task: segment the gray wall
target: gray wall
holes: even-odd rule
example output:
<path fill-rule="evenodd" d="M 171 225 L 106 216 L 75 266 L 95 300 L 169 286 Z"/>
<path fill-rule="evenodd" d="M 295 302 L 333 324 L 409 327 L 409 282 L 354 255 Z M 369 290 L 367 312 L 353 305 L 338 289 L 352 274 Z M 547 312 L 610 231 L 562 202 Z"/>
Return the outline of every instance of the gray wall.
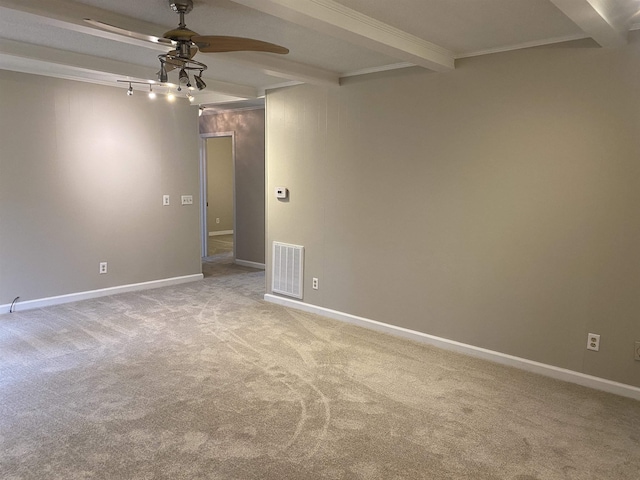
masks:
<path fill-rule="evenodd" d="M 200 117 L 200 134 L 227 132 L 235 132 L 235 195 L 236 199 L 235 252 L 236 259 L 261 264 L 265 264 L 265 168 L 264 164 L 265 152 L 265 109 L 250 110 L 232 111 L 213 115 L 205 114 Z"/>
<path fill-rule="evenodd" d="M 0 284 L 0 304 L 7 304 L 17 295 L 26 300 L 200 273 L 199 200 L 199 154 L 197 128 L 197 109 L 181 103 L 169 104 L 161 98 L 151 101 L 142 92 L 127 98 L 125 90 L 31 75 L 0 71 Z M 180 206 L 179 196 L 188 194 L 194 195 L 194 206 Z M 98 263 L 108 261 L 108 275 L 98 275 Z M 162 194 L 171 194 L 171 206 L 162 207 Z"/>
<path fill-rule="evenodd" d="M 207 177 L 207 228 L 209 233 L 233 230 L 233 188 L 234 184 L 233 173 L 233 146 L 232 137 L 215 137 L 206 139 Z"/>
<path fill-rule="evenodd" d="M 267 246 L 276 241 L 305 245 L 305 302 L 640 387 L 640 363 L 633 360 L 633 340 L 640 340 L 640 49 L 636 34 L 631 45 L 618 49 L 556 47 L 535 49 L 459 60 L 455 72 L 432 74 L 413 69 L 366 80 L 351 79 L 335 90 L 304 85 L 270 92 L 267 97 L 267 192 L 281 184 L 291 190 L 289 203 L 267 196 Z M 585 350 L 587 332 L 602 334 L 600 353 Z M 311 277 L 320 277 L 320 290 L 311 290 Z M 268 258 L 267 279 L 272 275 Z"/>

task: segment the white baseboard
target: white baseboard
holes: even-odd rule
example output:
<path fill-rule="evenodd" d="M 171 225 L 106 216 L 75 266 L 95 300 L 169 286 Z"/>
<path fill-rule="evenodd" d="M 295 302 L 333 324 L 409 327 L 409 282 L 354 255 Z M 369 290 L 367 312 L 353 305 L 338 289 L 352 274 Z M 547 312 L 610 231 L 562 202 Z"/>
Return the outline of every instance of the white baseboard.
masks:
<path fill-rule="evenodd" d="M 599 390 L 634 399 L 640 400 L 640 388 L 562 368 L 502 353 L 447 339 L 345 313 L 270 294 L 265 294 L 264 299 L 269 302 L 319 315 L 393 335 L 402 337 L 441 348 L 512 367 L 564 381 Z"/>
<path fill-rule="evenodd" d="M 233 262 L 238 265 L 248 267 L 264 270 L 266 268 L 264 263 L 260 263 L 249 261 L 237 259 Z"/>
<path fill-rule="evenodd" d="M 39 299 L 16 302 L 14 311 L 20 311 L 51 306 L 123 293 L 176 285 L 204 279 L 203 274 L 195 274 L 193 275 L 183 276 L 120 286 L 50 297 Z M 8 313 L 12 304 L 0 305 L 0 314 Z"/>
<path fill-rule="evenodd" d="M 208 236 L 216 236 L 229 235 L 234 233 L 234 231 L 232 230 L 224 230 L 226 231 L 221 231 L 209 232 Z"/>

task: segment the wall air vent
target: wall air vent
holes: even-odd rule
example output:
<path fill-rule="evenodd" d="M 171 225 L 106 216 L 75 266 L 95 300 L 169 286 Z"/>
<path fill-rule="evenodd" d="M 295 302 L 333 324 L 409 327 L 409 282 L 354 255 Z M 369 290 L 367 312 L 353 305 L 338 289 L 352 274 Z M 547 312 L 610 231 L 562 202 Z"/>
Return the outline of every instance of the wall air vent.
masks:
<path fill-rule="evenodd" d="M 304 247 L 276 242 L 273 242 L 273 259 L 272 269 L 273 273 L 272 282 L 272 292 L 281 294 L 301 299 L 303 298 L 303 275 L 304 253 Z"/>

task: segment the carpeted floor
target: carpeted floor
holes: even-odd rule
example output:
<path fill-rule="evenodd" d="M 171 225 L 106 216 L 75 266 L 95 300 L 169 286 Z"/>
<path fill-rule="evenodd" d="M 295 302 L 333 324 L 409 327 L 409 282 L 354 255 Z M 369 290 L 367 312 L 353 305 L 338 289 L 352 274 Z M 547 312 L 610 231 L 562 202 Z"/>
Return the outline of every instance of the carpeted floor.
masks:
<path fill-rule="evenodd" d="M 280 480 L 285 479 L 483 479 L 536 480 L 549 479 L 638 480 L 640 476 L 640 403 L 376 333 L 263 302 L 264 273 L 233 265 L 228 254 L 207 258 L 205 281 L 0 316 L 0 476 L 3 480 L 150 479 Z"/>

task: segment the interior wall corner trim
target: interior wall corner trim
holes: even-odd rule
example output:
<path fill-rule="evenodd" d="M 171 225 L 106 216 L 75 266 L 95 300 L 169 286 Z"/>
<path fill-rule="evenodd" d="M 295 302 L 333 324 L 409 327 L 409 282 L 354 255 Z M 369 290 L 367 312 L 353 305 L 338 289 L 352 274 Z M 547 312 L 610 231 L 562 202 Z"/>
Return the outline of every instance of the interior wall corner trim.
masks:
<path fill-rule="evenodd" d="M 15 304 L 15 312 L 57 305 L 107 296 L 124 293 L 176 285 L 204 279 L 203 273 L 163 279 L 133 284 L 124 285 L 88 291 L 69 294 L 19 302 Z M 0 315 L 9 313 L 10 304 L 0 305 Z"/>
<path fill-rule="evenodd" d="M 486 360 L 559 380 L 634 399 L 640 401 L 640 388 L 625 384 L 542 363 L 463 343 L 396 326 L 330 309 L 270 294 L 264 294 L 264 301 L 322 316 L 336 320 L 419 342 L 447 350 Z"/>

